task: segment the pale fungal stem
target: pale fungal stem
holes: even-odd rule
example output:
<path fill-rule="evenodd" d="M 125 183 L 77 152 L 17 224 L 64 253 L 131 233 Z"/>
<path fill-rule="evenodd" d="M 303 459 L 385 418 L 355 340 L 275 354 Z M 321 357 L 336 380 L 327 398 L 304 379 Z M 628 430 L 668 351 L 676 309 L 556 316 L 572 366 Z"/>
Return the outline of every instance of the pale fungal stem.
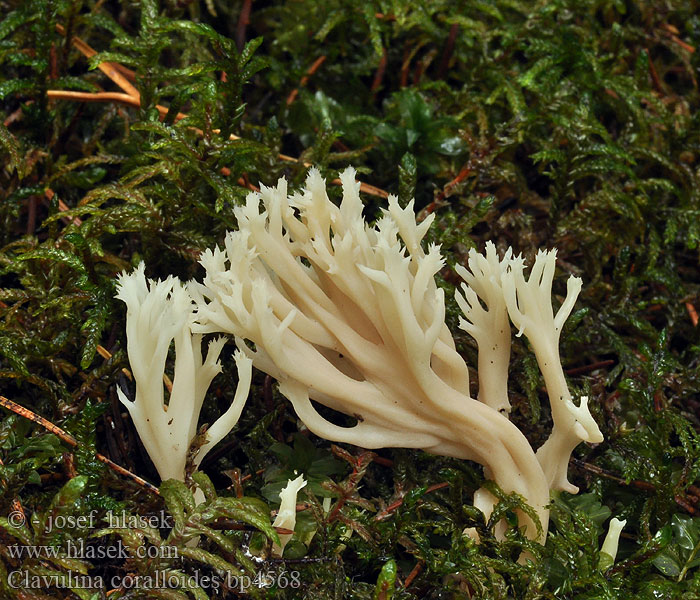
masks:
<path fill-rule="evenodd" d="M 547 477 L 551 489 L 576 493 L 579 489 L 568 481 L 567 472 L 569 459 L 574 448 L 582 441 L 598 443 L 604 438 L 588 409 L 586 397 L 582 397 L 577 407 L 572 400 L 564 374 L 559 353 L 559 340 L 562 327 L 572 309 L 581 288 L 581 279 L 571 276 L 568 281 L 566 298 L 555 317 L 551 303 L 551 293 L 556 257 L 556 250 L 538 252 L 528 280 L 524 278 L 524 262 L 520 256 L 509 261 L 509 267 L 502 276 L 502 286 L 510 318 L 519 331 L 517 335 L 525 334 L 533 349 L 547 389 L 554 425 L 548 440 L 538 449 L 537 454 Z"/>
<path fill-rule="evenodd" d="M 117 388 L 118 396 L 129 412 L 139 435 L 162 480 L 173 479 L 184 481 L 187 456 L 191 444 L 197 432 L 199 416 L 206 393 L 213 379 L 222 369 L 218 359 L 226 340 L 222 337 L 210 341 L 204 361 L 201 350 L 201 334 L 193 334 L 191 330 L 195 308 L 187 288 L 178 280 L 169 276 L 165 281 L 146 281 L 143 261 L 132 273 L 119 275 L 117 297 L 127 304 L 127 351 L 136 386 L 135 401 L 129 400 L 121 389 Z M 252 360 L 237 350 L 235 357 L 239 378 L 239 382 L 233 402 L 227 411 L 208 429 L 206 442 L 200 447 L 194 461 L 197 466 L 209 450 L 229 432 L 237 422 L 248 394 L 252 373 Z M 165 403 L 163 379 L 168 352 L 173 338 L 175 342 L 174 377 L 168 403 Z M 203 500 L 203 495 L 199 494 L 198 499 Z"/>
<path fill-rule="evenodd" d="M 296 524 L 296 511 L 297 497 L 298 493 L 307 483 L 302 474 L 293 480 L 288 480 L 287 485 L 281 491 L 279 495 L 281 502 L 277 515 L 273 523 L 273 527 L 283 528 L 289 530 L 294 531 Z M 293 536 L 293 534 L 285 534 L 279 533 L 280 545 L 273 542 L 272 549 L 272 556 L 280 559 L 283 555 L 284 549 Z"/>
<path fill-rule="evenodd" d="M 479 386 L 478 399 L 496 410 L 509 413 L 511 408 L 508 398 L 508 369 L 510 357 L 511 339 L 510 323 L 501 285 L 501 278 L 512 258 L 512 252 L 509 248 L 504 258 L 499 261 L 494 243 L 487 242 L 485 255 L 478 254 L 475 249 L 470 249 L 468 262 L 469 270 L 460 265 L 456 265 L 456 271 L 464 281 L 461 287 L 463 295 L 456 291 L 455 298 L 464 315 L 459 322 L 460 328 L 469 333 L 478 343 L 478 372 Z M 486 305 L 486 310 L 481 306 L 479 299 Z"/>
<path fill-rule="evenodd" d="M 626 520 L 620 520 L 614 517 L 609 521 L 609 528 L 600 551 L 599 568 L 602 572 L 614 564 L 618 549 L 619 540 L 622 530 L 626 524 Z"/>

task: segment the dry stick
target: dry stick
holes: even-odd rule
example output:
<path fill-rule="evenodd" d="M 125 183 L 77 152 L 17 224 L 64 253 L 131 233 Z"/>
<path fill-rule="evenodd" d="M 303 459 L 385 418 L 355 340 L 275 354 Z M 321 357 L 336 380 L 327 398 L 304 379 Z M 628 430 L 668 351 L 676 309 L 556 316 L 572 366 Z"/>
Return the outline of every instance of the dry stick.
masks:
<path fill-rule="evenodd" d="M 14 111 L 5 119 L 3 123 L 5 127 L 9 127 L 12 123 L 18 120 L 22 117 L 22 110 L 23 106 L 27 106 L 33 103 L 33 100 L 29 100 L 19 107 Z"/>
<path fill-rule="evenodd" d="M 440 65 L 437 74 L 437 79 L 443 79 L 447 73 L 450 59 L 452 56 L 454 49 L 455 42 L 459 28 L 459 25 L 455 23 L 451 26 L 447 41 L 442 55 Z"/>
<path fill-rule="evenodd" d="M 27 200 L 27 211 L 28 213 L 27 218 L 26 235 L 33 235 L 36 225 L 36 219 L 37 203 L 36 196 L 32 195 Z"/>
<path fill-rule="evenodd" d="M 59 90 L 47 90 L 47 97 L 54 99 L 64 99 L 85 102 L 118 102 L 136 107 L 140 107 L 140 98 L 125 93 L 113 92 L 100 92 L 96 93 Z"/>
<path fill-rule="evenodd" d="M 455 178 L 448 182 L 438 194 L 435 200 L 432 204 L 440 203 L 447 195 L 451 189 L 453 187 L 459 183 L 471 174 L 472 170 L 471 161 L 463 166 Z M 427 212 L 432 212 L 435 207 L 429 211 Z"/>
<path fill-rule="evenodd" d="M 123 95 L 115 93 L 111 101 L 121 102 L 133 106 L 140 107 L 140 94 L 123 73 L 131 71 L 116 63 L 103 62 L 97 67 L 111 80 L 123 90 Z M 103 98 L 105 93 L 89 94 L 56 90 L 50 90 L 46 93 L 49 97 L 96 102 L 109 101 Z M 77 49 L 87 57 L 91 57 L 97 54 L 95 50 L 79 38 L 74 36 L 70 41 Z M 360 190 L 365 193 L 386 199 L 389 194 L 380 188 L 360 181 Z M 299 158 L 280 153 L 277 158 L 287 162 L 300 163 Z M 155 105 L 161 116 L 168 113 L 169 109 L 161 105 Z M 325 61 L 325 56 L 319 58 L 310 69 L 315 67 L 314 71 Z M 175 118 L 176 122 L 187 117 L 186 113 L 178 113 Z M 61 35 L 65 35 L 65 29 L 57 23 L 56 28 Z M 243 139 L 231 133 L 229 140 L 236 140 Z M 341 185 L 340 179 L 335 179 L 330 182 L 335 185 Z M 308 168 L 313 164 L 303 161 L 302 165 Z M 203 135 L 202 131 L 196 128 L 191 128 L 199 134 Z M 74 94 L 84 94 L 83 98 Z M 213 133 L 221 133 L 216 128 Z M 97 95 L 99 99 L 92 99 Z"/>
<path fill-rule="evenodd" d="M 136 79 L 136 74 L 133 70 L 118 63 L 110 63 L 113 67 L 119 71 L 130 83 L 135 83 Z"/>
<path fill-rule="evenodd" d="M 245 46 L 246 32 L 246 28 L 250 21 L 250 17 L 252 0 L 244 0 L 244 2 L 240 12 L 236 30 L 235 39 L 238 51 L 241 52 Z"/>
<path fill-rule="evenodd" d="M 100 70 L 126 93 L 135 98 L 140 98 L 140 93 L 123 74 L 120 68 L 116 67 L 114 63 L 106 62 L 98 63 L 98 69 Z M 76 36 L 71 37 L 71 44 L 75 46 L 82 54 L 88 58 L 95 56 L 98 52 Z M 66 35 L 65 29 L 61 24 L 56 24 L 56 29 L 59 34 Z"/>
<path fill-rule="evenodd" d="M 66 224 L 70 224 L 71 222 L 77 226 L 79 226 L 82 224 L 82 220 L 78 217 L 74 217 L 71 219 L 67 217 L 61 218 Z M 45 192 L 45 196 L 48 201 L 52 200 L 55 194 L 51 188 L 47 188 Z M 69 208 L 59 197 L 58 202 L 58 207 L 60 211 L 68 211 Z"/>
<path fill-rule="evenodd" d="M 408 45 L 406 45 L 404 49 L 402 64 L 400 71 L 400 87 L 403 88 L 408 85 L 408 80 L 410 61 L 412 57 Z"/>
<path fill-rule="evenodd" d="M 420 222 L 437 209 L 450 191 L 450 189 L 459 183 L 471 174 L 472 170 L 471 160 L 462 167 L 457 176 L 445 185 L 432 202 L 421 210 L 417 217 Z"/>
<path fill-rule="evenodd" d="M 386 518 L 393 512 L 399 508 L 403 503 L 403 498 L 400 498 L 388 506 L 374 517 L 374 521 L 380 521 Z M 442 489 L 449 486 L 449 482 L 440 482 L 442 483 L 435 484 L 427 488 L 425 494 L 427 494 L 437 490 Z"/>
<path fill-rule="evenodd" d="M 387 54 L 387 49 L 383 48 L 382 56 L 377 67 L 371 88 L 369 89 L 375 97 L 378 90 L 381 85 L 386 69 L 388 59 Z"/>
<path fill-rule="evenodd" d="M 569 461 L 578 467 L 626 486 L 631 486 L 650 492 L 656 491 L 656 487 L 651 483 L 641 480 L 635 479 L 628 482 L 623 478 L 616 475 L 600 467 L 572 457 Z M 696 513 L 697 509 L 689 503 L 688 499 L 678 495 L 673 498 L 678 505 L 685 509 L 691 515 Z"/>
<path fill-rule="evenodd" d="M 683 41 L 675 35 L 671 34 L 669 36 L 672 41 L 683 48 L 685 50 L 691 54 L 695 52 L 695 47 Z"/>
<path fill-rule="evenodd" d="M 672 34 L 679 35 L 680 32 L 677 27 L 669 23 L 663 23 L 659 26 L 663 29 L 664 29 Z"/>
<path fill-rule="evenodd" d="M 300 81 L 299 88 L 295 88 L 289 95 L 286 101 L 287 107 L 293 103 L 297 96 L 300 88 L 305 86 L 309 79 L 318 69 L 323 63 L 326 59 L 326 55 L 322 55 L 315 60 L 313 64 L 309 67 L 307 71 Z"/>
<path fill-rule="evenodd" d="M 407 589 L 415 578 L 422 570 L 425 563 L 421 558 L 416 564 L 412 570 L 406 578 L 404 584 L 404 588 Z"/>
<path fill-rule="evenodd" d="M 653 82 L 654 86 L 658 92 L 664 94 L 665 92 L 662 84 L 658 74 L 656 70 L 648 48 L 644 48 L 646 53 L 649 67 L 649 72 Z"/>
<path fill-rule="evenodd" d="M 578 367 L 565 370 L 565 373 L 570 376 L 584 374 L 600 368 L 611 366 L 616 363 L 614 360 L 609 359 Z"/>
<path fill-rule="evenodd" d="M 84 101 L 93 101 L 97 102 L 108 101 L 103 99 L 106 93 L 98 93 L 94 94 L 75 92 L 67 92 L 56 90 L 48 90 L 47 94 L 49 97 L 70 99 Z M 364 182 L 360 182 L 360 191 L 377 197 L 388 198 L 389 194 L 385 190 Z M 140 101 L 138 104 L 133 101 L 135 100 L 126 94 L 116 93 L 111 93 L 112 101 L 120 102 L 134 106 L 140 106 Z M 259 188 L 239 177 L 238 183 L 243 186 L 247 187 L 253 191 L 260 192 Z M 299 162 L 299 159 L 291 156 L 280 153 L 278 157 L 287 162 Z M 165 116 L 169 109 L 161 105 L 155 105 L 162 117 Z M 174 121 L 178 121 L 187 117 L 188 115 L 182 113 L 178 113 Z M 221 171 L 223 175 L 228 176 L 232 172 L 226 167 L 222 167 Z M 200 135 L 203 135 L 203 130 L 192 126 L 191 129 Z M 330 182 L 335 185 L 342 185 L 341 179 L 337 178 Z M 229 139 L 234 140 L 238 140 L 243 139 L 231 133 Z M 307 168 L 313 165 L 305 161 L 303 164 Z M 213 133 L 220 134 L 220 129 L 214 129 Z M 67 208 L 61 208 L 61 210 L 67 210 Z M 100 98 L 93 98 L 98 95 Z"/>
<path fill-rule="evenodd" d="M 108 360 L 113 356 L 107 349 L 100 345 L 97 345 L 96 351 L 104 358 Z M 172 382 L 168 375 L 164 373 L 162 378 L 168 392 L 168 393 L 172 393 Z M 134 380 L 131 373 L 127 368 L 122 368 L 122 371 L 126 376 L 129 380 Z"/>
<path fill-rule="evenodd" d="M 0 395 L 0 406 L 4 407 L 13 412 L 36 423 L 55 435 L 71 447 L 77 447 L 78 443 L 75 438 L 51 422 L 28 409 Z M 158 488 L 112 461 L 108 458 L 101 454 L 96 453 L 96 458 L 118 473 L 129 478 L 147 490 L 157 495 L 160 495 Z"/>
<path fill-rule="evenodd" d="M 119 102 L 136 107 L 140 107 L 140 99 L 124 93 L 112 92 L 106 92 L 92 93 L 58 90 L 47 90 L 47 97 L 55 99 L 63 99 L 87 102 Z M 168 112 L 169 108 L 159 105 L 155 106 L 163 119 Z M 240 177 L 238 183 L 244 186 L 259 192 L 258 188 L 247 183 Z M 175 117 L 175 121 L 179 121 L 188 115 L 179 112 Z M 226 176 L 230 175 L 230 170 L 224 166 L 221 170 L 222 174 Z M 59 200 L 59 210 L 68 210 L 68 208 L 63 202 Z M 75 216 L 74 221 L 78 226 L 82 222 Z M 201 135 L 203 134 L 200 129 L 193 128 Z M 231 139 L 239 139 L 232 135 Z"/>

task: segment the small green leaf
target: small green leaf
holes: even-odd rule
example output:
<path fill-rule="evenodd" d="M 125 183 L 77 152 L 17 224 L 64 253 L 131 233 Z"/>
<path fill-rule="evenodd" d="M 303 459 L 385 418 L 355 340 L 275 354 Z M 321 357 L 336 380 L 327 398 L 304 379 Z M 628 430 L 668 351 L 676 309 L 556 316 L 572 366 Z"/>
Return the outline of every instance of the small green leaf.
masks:
<path fill-rule="evenodd" d="M 373 596 L 373 600 L 391 600 L 394 595 L 396 578 L 397 576 L 397 566 L 395 560 L 391 559 L 385 563 L 378 577 Z"/>
<path fill-rule="evenodd" d="M 21 181 L 25 174 L 25 164 L 20 155 L 20 146 L 16 139 L 10 132 L 4 124 L 0 123 L 0 145 L 6 149 L 10 156 L 10 166 L 17 170 L 18 177 Z"/>

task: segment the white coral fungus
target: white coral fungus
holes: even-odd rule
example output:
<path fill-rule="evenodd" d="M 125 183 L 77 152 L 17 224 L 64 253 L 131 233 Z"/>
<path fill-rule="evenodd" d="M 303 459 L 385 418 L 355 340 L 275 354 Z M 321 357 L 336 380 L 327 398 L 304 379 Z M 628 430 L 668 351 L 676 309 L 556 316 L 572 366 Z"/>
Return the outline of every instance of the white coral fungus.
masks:
<path fill-rule="evenodd" d="M 221 368 L 218 359 L 226 339 L 222 336 L 210 342 L 206 357 L 202 359 L 201 334 L 193 334 L 191 330 L 194 316 L 194 306 L 186 287 L 172 276 L 163 281 L 146 281 L 143 261 L 132 273 L 119 275 L 117 297 L 127 304 L 127 351 L 136 386 L 135 400 L 129 400 L 121 389 L 117 388 L 120 400 L 128 409 L 138 433 L 162 480 L 171 478 L 184 480 L 187 454 L 196 432 L 200 413 L 208 387 Z M 240 351 L 235 356 L 239 379 L 237 391 L 229 409 L 207 430 L 207 438 L 194 459 L 197 466 L 209 450 L 231 430 L 238 420 L 247 397 L 251 379 L 252 361 Z M 169 346 L 175 339 L 175 363 L 172 390 L 166 405 L 163 378 Z"/>
<path fill-rule="evenodd" d="M 354 169 L 342 173 L 343 197 L 339 207 L 328 199 L 321 174 L 311 169 L 304 192 L 288 196 L 286 181 L 248 196 L 246 204 L 236 209 L 239 230 L 226 235 L 224 247 L 205 252 L 200 259 L 206 273 L 203 284 L 194 284 L 189 288 L 197 306 L 196 331 L 233 333 L 257 367 L 278 379 L 281 389 L 310 430 L 325 438 L 370 448 L 411 446 L 484 464 L 486 476 L 496 481 L 505 492 L 519 492 L 536 511 L 541 529 L 525 514 L 519 516 L 529 536 L 543 541 L 546 534 L 550 483 L 564 487 L 567 453 L 582 439 L 598 440 L 597 429 L 583 401 L 577 408 L 570 399 L 556 349 L 560 329 L 575 300 L 576 280 L 569 284 L 570 293 L 556 317 L 549 317 L 553 261 L 537 261 L 528 282 L 522 276 L 522 261 L 509 253 L 500 261 L 491 245 L 484 258 L 472 252 L 468 270 L 459 271 L 467 284 L 458 300 L 466 316 L 461 325 L 477 339 L 480 353 L 479 400 L 470 398 L 468 371 L 445 324 L 445 300 L 433 277 L 444 265 L 438 246 L 420 246 L 433 218 L 416 223 L 412 202 L 403 210 L 395 197 L 389 197 L 388 208 L 373 227 L 365 222 Z M 549 451 L 537 456 L 519 429 L 508 420 L 507 377 L 510 335 L 507 313 L 532 342 L 550 391 L 562 396 L 562 402 L 553 404 L 557 436 Z M 356 426 L 342 428 L 319 415 L 312 400 L 356 418 Z M 475 504 L 489 515 L 496 499 L 483 490 L 475 496 Z M 539 335 L 546 339 L 541 345 L 533 342 Z"/>

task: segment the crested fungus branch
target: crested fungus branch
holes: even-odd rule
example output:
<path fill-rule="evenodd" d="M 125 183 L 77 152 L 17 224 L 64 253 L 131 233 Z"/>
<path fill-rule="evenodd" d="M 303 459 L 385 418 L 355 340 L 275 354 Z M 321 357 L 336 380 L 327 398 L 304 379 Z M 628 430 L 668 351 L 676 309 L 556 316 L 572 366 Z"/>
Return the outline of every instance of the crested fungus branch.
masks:
<path fill-rule="evenodd" d="M 206 393 L 212 380 L 222 370 L 218 358 L 226 340 L 222 336 L 210 342 L 206 356 L 203 361 L 201 349 L 201 334 L 193 334 L 191 330 L 194 314 L 194 306 L 186 287 L 177 279 L 169 277 L 164 281 L 146 281 L 143 261 L 132 273 L 119 275 L 117 297 L 127 304 L 127 351 L 131 368 L 136 384 L 135 400 L 129 400 L 121 389 L 117 388 L 119 398 L 129 411 L 138 433 L 162 480 L 171 479 L 184 480 L 187 456 L 191 444 L 197 432 L 198 419 Z M 249 391 L 252 374 L 252 361 L 239 350 L 235 355 L 239 381 L 235 396 L 229 408 L 207 431 L 207 437 L 194 459 L 194 463 L 197 467 L 208 451 L 226 435 L 238 421 Z M 168 352 L 173 338 L 175 342 L 175 362 L 173 383 L 168 403 L 165 403 L 163 377 Z"/>
<path fill-rule="evenodd" d="M 548 524 L 549 481 L 524 434 L 502 412 L 508 409 L 505 384 L 509 355 L 504 276 L 514 261 L 509 253 L 501 262 L 489 248 L 486 258 L 470 257 L 471 274 L 462 272 L 467 282 L 460 303 L 465 312 L 464 328 L 473 333 L 494 366 L 485 366 L 480 377 L 480 401 L 470 398 L 468 371 L 446 326 L 443 291 L 437 287 L 433 276 L 444 265 L 438 247 L 431 245 L 426 251 L 420 246 L 433 217 L 416 224 L 412 203 L 404 210 L 392 196 L 382 217 L 372 226 L 365 222 L 352 168 L 342 174 L 343 196 L 338 207 L 327 198 L 324 181 L 316 170 L 311 170 L 304 191 L 288 196 L 286 182 L 249 194 L 245 205 L 235 209 L 239 230 L 227 234 L 223 249 L 207 250 L 200 259 L 206 273 L 203 284 L 192 284 L 190 290 L 197 306 L 197 321 L 193 328 L 199 332 L 226 332 L 235 336 L 256 367 L 278 379 L 280 388 L 310 430 L 323 437 L 369 448 L 411 447 L 479 462 L 504 491 L 520 493 L 536 512 L 539 524 L 524 514 L 518 515 L 529 536 L 543 542 Z M 357 419 L 355 426 L 343 427 L 329 422 L 317 411 L 314 401 Z M 474 502 L 488 517 L 496 499 L 482 489 Z M 563 306 L 556 319 L 563 322 L 566 310 Z M 489 335 L 499 343 L 488 348 Z M 484 300 L 485 311 L 476 296 Z"/>
<path fill-rule="evenodd" d="M 508 249 L 502 261 L 498 259 L 495 245 L 491 242 L 487 242 L 485 255 L 478 254 L 474 249 L 470 249 L 468 261 L 469 271 L 463 265 L 456 265 L 456 271 L 464 281 L 461 286 L 463 295 L 457 290 L 455 298 L 464 315 L 460 320 L 459 326 L 476 340 L 478 347 L 478 371 L 479 384 L 478 399 L 494 409 L 508 413 L 511 409 L 507 387 L 511 342 L 511 334 L 508 313 L 501 285 L 501 279 L 512 259 L 512 250 Z M 482 307 L 480 300 L 485 304 L 486 308 Z"/>
<path fill-rule="evenodd" d="M 597 443 L 603 441 L 603 437 L 587 406 L 588 398 L 583 396 L 578 407 L 572 400 L 564 374 L 559 353 L 559 339 L 563 325 L 572 310 L 581 288 L 582 282 L 580 278 L 572 276 L 567 280 L 567 296 L 555 316 L 551 304 L 552 285 L 555 268 L 556 250 L 545 252 L 539 250 L 528 279 L 524 278 L 524 261 L 520 256 L 509 261 L 508 269 L 502 274 L 502 287 L 511 320 L 519 330 L 518 335 L 525 334 L 533 349 L 547 389 L 554 424 L 549 439 L 537 450 L 537 456 L 545 472 L 550 488 L 576 493 L 579 489 L 568 481 L 567 472 L 568 464 L 572 451 L 582 441 Z"/>

